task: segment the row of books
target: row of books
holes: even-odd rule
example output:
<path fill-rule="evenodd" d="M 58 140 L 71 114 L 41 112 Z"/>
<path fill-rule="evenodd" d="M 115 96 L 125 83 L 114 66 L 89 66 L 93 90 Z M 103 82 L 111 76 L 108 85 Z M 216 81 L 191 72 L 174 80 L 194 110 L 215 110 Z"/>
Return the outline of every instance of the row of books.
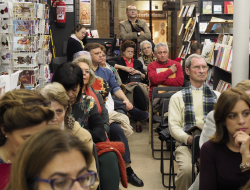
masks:
<path fill-rule="evenodd" d="M 234 12 L 234 2 L 232 1 L 224 1 L 224 3 L 223 5 L 223 2 L 217 2 L 207 1 L 203 1 L 203 6 L 202 13 L 205 14 L 222 14 L 223 6 L 224 5 L 224 14 L 233 14 Z"/>
<path fill-rule="evenodd" d="M 195 4 L 191 4 L 190 6 L 188 5 L 184 6 L 186 5 L 182 5 L 182 6 L 179 13 L 178 17 L 192 17 L 193 12 L 195 7 Z"/>
<path fill-rule="evenodd" d="M 215 63 L 215 66 L 219 67 L 227 71 L 230 71 L 230 73 L 232 69 L 233 53 L 233 49 L 226 47 L 219 47 Z"/>
<path fill-rule="evenodd" d="M 231 84 L 226 82 L 222 80 L 220 80 L 216 88 L 216 91 L 219 91 L 221 93 L 226 90 L 232 87 L 232 85 Z"/>
<path fill-rule="evenodd" d="M 190 40 L 192 36 L 193 35 L 197 20 L 197 17 L 192 17 L 194 18 L 190 18 L 187 23 L 185 27 L 185 28 L 184 27 L 184 23 L 182 23 L 182 24 L 179 31 L 178 35 L 182 35 L 181 34 L 183 30 L 183 28 L 185 29 L 185 33 L 184 34 L 182 40 L 183 41 L 190 41 Z"/>

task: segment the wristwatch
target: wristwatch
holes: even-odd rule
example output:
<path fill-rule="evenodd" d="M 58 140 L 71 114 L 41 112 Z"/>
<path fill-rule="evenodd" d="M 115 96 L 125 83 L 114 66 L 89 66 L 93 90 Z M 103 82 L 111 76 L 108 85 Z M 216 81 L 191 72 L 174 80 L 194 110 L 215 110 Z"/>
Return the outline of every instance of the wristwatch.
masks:
<path fill-rule="evenodd" d="M 137 36 L 140 36 L 140 32 L 139 33 L 138 31 Z"/>
<path fill-rule="evenodd" d="M 240 169 L 242 170 L 246 168 L 249 168 L 250 167 L 250 163 L 248 162 L 246 162 L 245 165 L 242 163 L 240 165 Z"/>

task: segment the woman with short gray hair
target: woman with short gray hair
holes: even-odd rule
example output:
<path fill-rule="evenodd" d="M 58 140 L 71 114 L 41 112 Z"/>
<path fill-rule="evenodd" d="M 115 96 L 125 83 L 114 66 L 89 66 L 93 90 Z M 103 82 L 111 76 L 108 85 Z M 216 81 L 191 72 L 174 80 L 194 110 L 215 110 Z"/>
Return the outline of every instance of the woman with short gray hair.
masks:
<path fill-rule="evenodd" d="M 147 68 L 148 64 L 156 60 L 155 56 L 154 56 L 152 48 L 152 44 L 147 40 L 144 40 L 144 41 L 140 43 L 141 55 L 138 59 L 138 60 L 142 62 L 143 66 L 143 70 L 146 71 L 147 71 Z"/>

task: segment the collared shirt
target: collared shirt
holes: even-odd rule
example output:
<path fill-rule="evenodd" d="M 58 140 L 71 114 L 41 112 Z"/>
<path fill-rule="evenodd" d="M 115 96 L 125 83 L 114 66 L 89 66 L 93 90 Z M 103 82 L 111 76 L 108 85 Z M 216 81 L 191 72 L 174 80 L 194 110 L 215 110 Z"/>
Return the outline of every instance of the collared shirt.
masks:
<path fill-rule="evenodd" d="M 123 57 L 123 58 L 127 67 L 134 68 L 134 59 L 132 57 L 130 64 L 124 56 Z"/>
<path fill-rule="evenodd" d="M 195 88 L 195 87 L 191 85 L 191 89 L 194 90 L 199 91 L 203 91 L 203 86 L 202 86 L 199 88 Z"/>
<path fill-rule="evenodd" d="M 111 89 L 111 94 L 114 94 L 117 90 L 121 89 L 115 78 L 115 76 L 112 72 L 112 71 L 106 68 L 100 67 L 98 64 L 98 67 L 95 72 L 95 75 L 100 77 L 104 79 L 109 85 Z"/>
<path fill-rule="evenodd" d="M 129 22 L 131 26 L 132 32 L 138 32 L 138 31 L 134 29 L 136 28 L 134 28 L 132 23 L 128 18 L 128 22 Z M 135 23 L 138 23 L 138 20 L 136 19 Z"/>

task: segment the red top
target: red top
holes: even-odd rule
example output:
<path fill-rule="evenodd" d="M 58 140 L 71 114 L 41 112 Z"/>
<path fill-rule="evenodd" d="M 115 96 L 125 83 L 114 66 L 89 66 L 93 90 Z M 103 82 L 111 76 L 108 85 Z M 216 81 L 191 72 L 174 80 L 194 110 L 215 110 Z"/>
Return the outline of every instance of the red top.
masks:
<path fill-rule="evenodd" d="M 153 88 L 158 86 L 158 84 L 160 84 L 170 86 L 182 86 L 183 84 L 184 78 L 181 64 L 175 61 L 168 59 L 167 63 L 163 64 L 160 63 L 156 60 L 148 65 L 147 69 L 148 73 L 148 77 L 150 81 L 150 89 L 149 94 L 151 100 L 152 97 L 152 92 Z M 157 74 L 156 69 L 159 68 L 166 68 L 174 64 L 175 64 L 177 68 L 176 75 L 176 77 L 174 78 L 167 78 L 172 74 L 172 70 L 170 69 L 167 70 L 163 72 Z"/>
<path fill-rule="evenodd" d="M 134 59 L 132 58 L 130 63 L 128 62 L 124 56 L 123 57 L 123 58 L 127 67 L 135 68 L 134 67 Z"/>

